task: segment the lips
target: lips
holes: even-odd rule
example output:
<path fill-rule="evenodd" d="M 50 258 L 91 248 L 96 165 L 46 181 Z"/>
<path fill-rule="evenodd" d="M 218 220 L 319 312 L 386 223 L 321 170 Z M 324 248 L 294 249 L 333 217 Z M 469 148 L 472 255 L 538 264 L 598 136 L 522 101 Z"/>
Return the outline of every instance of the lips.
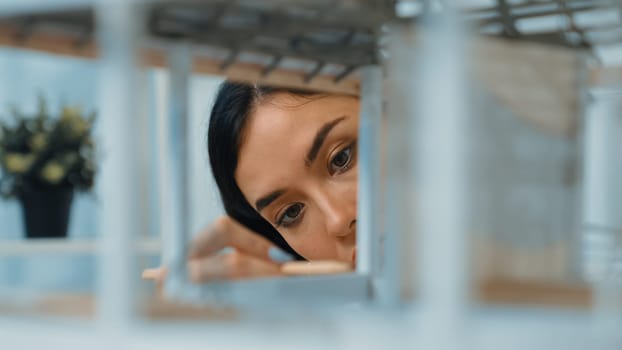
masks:
<path fill-rule="evenodd" d="M 356 256 L 357 252 L 356 248 L 354 248 L 352 254 L 352 258 L 351 263 L 352 261 L 352 266 L 356 266 Z"/>

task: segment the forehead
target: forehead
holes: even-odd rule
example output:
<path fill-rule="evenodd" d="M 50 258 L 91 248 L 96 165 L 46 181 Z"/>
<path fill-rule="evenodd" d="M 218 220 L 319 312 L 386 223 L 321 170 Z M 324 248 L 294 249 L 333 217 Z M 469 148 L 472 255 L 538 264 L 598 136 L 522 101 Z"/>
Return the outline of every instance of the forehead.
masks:
<path fill-rule="evenodd" d="M 295 179 L 305 171 L 304 158 L 319 128 L 326 123 L 340 117 L 348 117 L 339 127 L 358 128 L 358 100 L 353 97 L 335 95 L 321 96 L 294 96 L 287 94 L 278 94 L 255 107 L 246 124 L 242 137 L 235 177 L 242 192 L 251 203 L 259 196 L 266 195 L 265 191 L 272 191 L 278 188 L 273 186 L 286 187 L 291 180 Z"/>

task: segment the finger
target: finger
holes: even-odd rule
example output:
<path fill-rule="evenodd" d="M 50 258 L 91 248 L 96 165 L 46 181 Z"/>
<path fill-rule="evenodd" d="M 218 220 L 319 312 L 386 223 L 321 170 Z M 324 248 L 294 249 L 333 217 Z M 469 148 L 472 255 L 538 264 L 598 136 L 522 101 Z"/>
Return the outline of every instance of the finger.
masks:
<path fill-rule="evenodd" d="M 234 247 L 239 251 L 261 259 L 282 262 L 292 260 L 294 258 L 281 250 L 265 238 L 250 230 L 229 217 L 222 217 L 218 219 L 208 228 L 195 237 L 191 246 L 189 253 L 189 259 L 195 259 L 212 255 L 227 247 Z"/>
<path fill-rule="evenodd" d="M 280 265 L 275 263 L 264 260 L 235 251 L 230 253 L 210 256 L 206 258 L 193 260 L 188 263 L 189 273 L 190 280 L 195 283 L 203 283 L 211 281 L 264 277 L 281 275 Z"/>
<path fill-rule="evenodd" d="M 221 250 L 227 246 L 229 240 L 227 236 L 228 225 L 226 217 L 220 217 L 210 225 L 207 227 L 192 239 L 188 252 L 188 258 L 192 259 L 209 256 Z"/>
<path fill-rule="evenodd" d="M 153 280 L 155 283 L 155 290 L 158 297 L 164 297 L 163 289 L 164 291 L 164 284 L 166 277 L 168 273 L 168 269 L 162 265 L 161 267 L 148 269 L 143 270 L 142 274 L 142 278 L 146 280 Z"/>
<path fill-rule="evenodd" d="M 146 280 L 152 280 L 157 282 L 161 282 L 165 280 L 168 270 L 166 267 L 161 266 L 161 267 L 156 268 L 152 268 L 143 270 L 142 274 L 142 278 Z"/>
<path fill-rule="evenodd" d="M 315 261 L 311 262 L 301 261 L 297 261 L 284 263 L 281 267 L 281 272 L 285 275 L 319 275 L 338 274 L 352 272 L 353 268 L 351 264 L 339 261 L 325 260 L 327 261 Z"/>
<path fill-rule="evenodd" d="M 279 262 L 290 261 L 294 259 L 294 257 L 283 251 L 267 239 L 252 231 L 237 222 L 232 220 L 231 225 L 233 228 L 233 233 L 230 237 L 230 244 L 239 251 L 261 259 L 279 263 Z"/>

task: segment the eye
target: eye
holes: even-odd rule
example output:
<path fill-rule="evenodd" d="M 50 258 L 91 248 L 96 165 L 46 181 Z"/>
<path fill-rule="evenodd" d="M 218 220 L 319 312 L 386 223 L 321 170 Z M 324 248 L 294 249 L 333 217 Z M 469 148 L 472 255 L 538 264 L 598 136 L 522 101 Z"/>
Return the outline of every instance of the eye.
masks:
<path fill-rule="evenodd" d="M 301 214 L 304 207 L 303 203 L 295 203 L 287 208 L 279 217 L 277 221 L 277 226 L 281 226 L 286 227 L 293 225 L 297 221 Z"/>
<path fill-rule="evenodd" d="M 352 160 L 352 156 L 354 144 L 352 144 L 338 152 L 332 159 L 330 163 L 330 170 L 329 168 L 331 174 L 342 172 L 346 170 L 351 166 Z"/>

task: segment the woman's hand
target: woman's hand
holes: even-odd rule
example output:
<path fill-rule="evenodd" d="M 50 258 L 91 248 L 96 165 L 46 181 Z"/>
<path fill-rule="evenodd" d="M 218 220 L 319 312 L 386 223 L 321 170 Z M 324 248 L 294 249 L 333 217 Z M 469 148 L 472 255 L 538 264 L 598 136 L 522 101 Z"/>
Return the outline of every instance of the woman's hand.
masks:
<path fill-rule="evenodd" d="M 193 240 L 188 252 L 188 271 L 191 282 L 200 283 L 215 280 L 226 280 L 281 275 L 281 264 L 295 259 L 290 255 L 283 251 L 266 239 L 251 231 L 228 216 L 222 216 L 206 229 L 197 235 Z M 220 252 L 225 248 L 234 248 L 226 252 Z"/>
<path fill-rule="evenodd" d="M 281 275 L 281 265 L 285 262 L 294 260 L 294 258 L 264 238 L 251 231 L 228 216 L 222 216 L 194 238 L 188 250 L 188 274 L 191 281 L 195 283 L 202 283 L 219 280 L 230 280 Z M 152 279 L 161 284 L 166 276 L 166 268 L 162 268 L 146 270 L 142 273 L 144 278 Z"/>

